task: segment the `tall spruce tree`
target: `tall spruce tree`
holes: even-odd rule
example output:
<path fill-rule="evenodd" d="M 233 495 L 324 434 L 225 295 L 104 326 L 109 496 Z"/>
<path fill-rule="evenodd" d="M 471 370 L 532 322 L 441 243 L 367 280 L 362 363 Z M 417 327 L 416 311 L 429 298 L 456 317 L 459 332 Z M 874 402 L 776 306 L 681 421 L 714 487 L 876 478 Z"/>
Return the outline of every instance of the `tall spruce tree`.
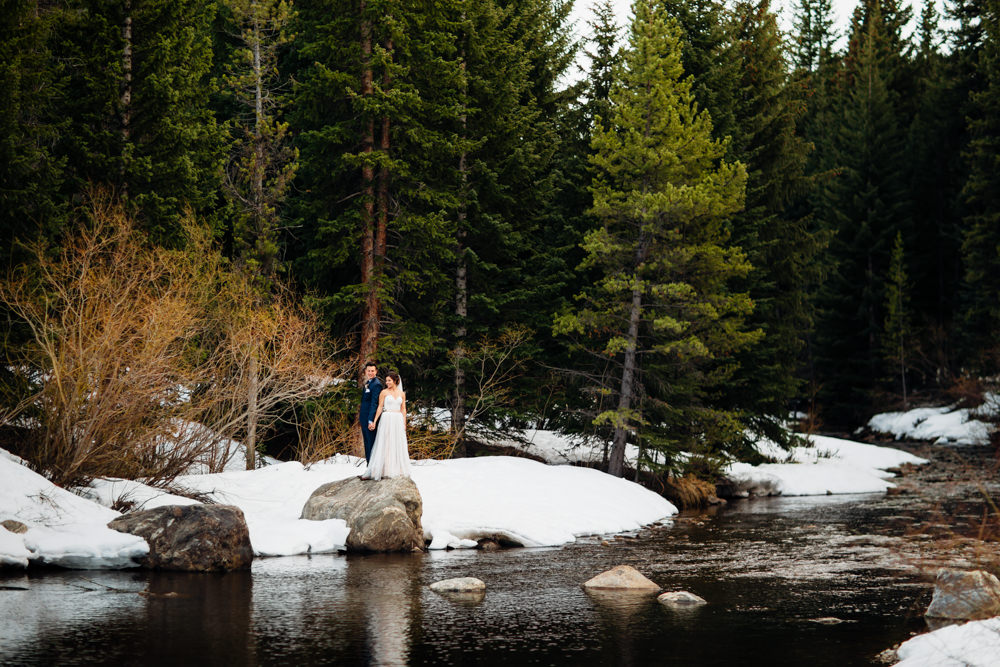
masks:
<path fill-rule="evenodd" d="M 966 206 L 965 227 L 962 249 L 964 268 L 962 323 L 965 337 L 966 358 L 975 369 L 984 373 L 995 373 L 1000 365 L 1000 248 L 1000 151 L 1000 4 L 995 0 L 983 0 L 981 22 L 984 33 L 976 69 L 982 82 L 982 88 L 971 95 L 972 111 L 969 128 L 971 137 L 967 153 L 969 176 L 963 191 Z"/>
<path fill-rule="evenodd" d="M 66 122 L 59 112 L 58 103 L 64 84 L 63 68 L 50 49 L 50 37 L 54 26 L 62 17 L 59 8 L 42 8 L 37 0 L 4 0 L 0 5 L 0 230 L 0 266 L 6 266 L 16 252 L 15 239 L 35 236 L 40 231 L 57 232 L 62 220 L 65 202 L 61 192 L 65 159 L 57 152 L 57 142 Z"/>
<path fill-rule="evenodd" d="M 712 355 L 731 353 L 753 338 L 740 325 L 752 306 L 746 295 L 729 292 L 727 282 L 735 276 L 744 275 L 749 268 L 740 250 L 725 247 L 724 219 L 742 207 L 746 177 L 743 165 L 721 161 L 725 148 L 711 137 L 711 121 L 706 111 L 699 111 L 681 65 L 681 32 L 659 4 L 643 0 L 635 2 L 622 75 L 611 92 L 612 116 L 608 129 L 595 128 L 593 143 L 593 212 L 602 225 L 586 235 L 584 268 L 595 267 L 602 277 L 578 295 L 578 307 L 564 312 L 555 320 L 554 331 L 585 336 L 595 352 L 616 365 L 615 407 L 597 417 L 613 426 L 614 436 L 608 472 L 623 475 L 625 446 L 630 432 L 646 423 L 639 398 L 642 373 L 658 376 L 660 391 L 656 397 L 672 416 L 643 431 L 663 431 L 668 437 L 679 424 L 697 418 L 707 408 L 687 382 Z"/>
<path fill-rule="evenodd" d="M 747 165 L 748 177 L 745 210 L 732 219 L 732 244 L 742 248 L 753 267 L 744 285 L 756 307 L 748 320 L 749 325 L 766 333 L 761 341 L 726 361 L 738 365 L 726 386 L 726 395 L 732 407 L 741 411 L 753 429 L 781 442 L 788 432 L 781 426 L 799 389 L 799 367 L 803 342 L 812 325 L 810 290 L 818 283 L 817 258 L 825 239 L 794 206 L 806 193 L 805 165 L 810 146 L 796 133 L 796 125 L 805 110 L 799 87 L 790 82 L 780 33 L 768 0 L 738 2 L 734 7 L 734 49 L 739 58 L 739 75 L 730 154 Z"/>
<path fill-rule="evenodd" d="M 63 137 L 68 171 L 77 190 L 89 182 L 111 186 L 156 242 L 180 243 L 179 221 L 186 210 L 208 215 L 214 210 L 220 190 L 222 134 L 208 103 L 215 84 L 210 76 L 213 52 L 211 29 L 215 5 L 197 0 L 128 0 L 124 3 L 105 0 L 74 0 L 53 46 L 63 63 L 67 63 L 69 79 L 63 111 L 71 121 Z"/>
<path fill-rule="evenodd" d="M 834 266 L 821 294 L 823 308 L 818 340 L 821 350 L 824 414 L 830 423 L 848 427 L 858 422 L 873 406 L 876 390 L 881 381 L 884 284 L 892 242 L 905 219 L 907 206 L 903 157 L 904 141 L 895 92 L 889 88 L 899 54 L 888 53 L 880 5 L 870 1 L 856 10 L 852 23 L 844 90 L 840 105 L 842 120 L 833 138 L 834 159 L 840 174 L 825 187 L 823 207 L 827 214 L 826 221 L 834 235 L 830 247 Z"/>

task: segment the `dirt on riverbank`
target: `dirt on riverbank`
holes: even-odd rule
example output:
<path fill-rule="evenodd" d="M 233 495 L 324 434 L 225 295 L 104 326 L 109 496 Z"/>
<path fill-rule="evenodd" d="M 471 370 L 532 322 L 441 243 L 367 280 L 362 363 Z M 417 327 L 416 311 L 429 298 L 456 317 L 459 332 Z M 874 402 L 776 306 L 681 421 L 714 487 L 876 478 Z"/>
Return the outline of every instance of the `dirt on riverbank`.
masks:
<path fill-rule="evenodd" d="M 888 492 L 891 505 L 899 511 L 874 533 L 896 538 L 894 547 L 904 559 L 929 576 L 942 566 L 966 569 L 984 569 L 1000 576 L 1000 459 L 996 450 L 987 446 L 948 446 L 923 443 L 892 442 L 884 444 L 908 451 L 929 460 L 926 465 L 906 465 L 897 470 L 896 487 Z"/>

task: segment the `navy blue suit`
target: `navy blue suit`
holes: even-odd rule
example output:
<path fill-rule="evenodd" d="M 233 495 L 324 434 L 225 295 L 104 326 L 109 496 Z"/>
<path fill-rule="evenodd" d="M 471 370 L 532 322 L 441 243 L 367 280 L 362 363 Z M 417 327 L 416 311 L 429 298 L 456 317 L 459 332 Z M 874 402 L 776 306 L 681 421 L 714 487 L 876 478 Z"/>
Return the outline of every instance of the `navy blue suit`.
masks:
<path fill-rule="evenodd" d="M 379 400 L 379 396 L 383 388 L 379 379 L 375 377 L 367 383 L 362 395 L 361 403 L 359 413 L 359 421 L 363 438 L 366 461 L 370 459 L 371 453 L 375 438 L 376 430 L 369 430 L 368 426 L 369 422 L 373 421 L 377 410 Z"/>

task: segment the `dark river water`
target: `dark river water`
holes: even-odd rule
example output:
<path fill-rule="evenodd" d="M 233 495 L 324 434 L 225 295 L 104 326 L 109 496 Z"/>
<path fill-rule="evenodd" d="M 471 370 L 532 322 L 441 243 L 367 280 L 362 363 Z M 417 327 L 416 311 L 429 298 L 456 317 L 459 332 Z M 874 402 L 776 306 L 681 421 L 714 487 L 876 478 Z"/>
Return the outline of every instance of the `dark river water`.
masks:
<path fill-rule="evenodd" d="M 588 538 L 561 548 L 433 552 L 425 554 L 381 556 L 324 555 L 257 560 L 249 573 L 207 575 L 129 571 L 31 570 L 28 575 L 0 576 L 0 664 L 268 665 L 272 664 L 405 665 L 777 665 L 842 666 L 873 664 L 875 654 L 925 629 L 921 615 L 930 599 L 931 587 L 899 554 L 890 527 L 911 525 L 905 496 L 866 495 L 740 500 L 713 514 L 684 513 L 673 523 L 601 545 L 601 538 Z M 647 595 L 591 595 L 579 584 L 618 564 L 632 564 L 666 590 L 690 590 L 709 601 L 706 606 L 676 612 Z M 428 590 L 432 582 L 458 576 L 476 576 L 489 587 L 481 600 L 453 600 Z"/>

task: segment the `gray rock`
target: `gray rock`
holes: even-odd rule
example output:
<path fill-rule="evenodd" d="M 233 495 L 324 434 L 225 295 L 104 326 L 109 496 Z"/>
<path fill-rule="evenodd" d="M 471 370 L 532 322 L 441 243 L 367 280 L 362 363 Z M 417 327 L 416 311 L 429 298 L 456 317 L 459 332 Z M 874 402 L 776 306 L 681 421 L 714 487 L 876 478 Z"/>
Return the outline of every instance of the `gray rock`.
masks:
<path fill-rule="evenodd" d="M 707 601 L 696 595 L 686 591 L 674 591 L 661 594 L 657 597 L 657 601 L 664 605 L 673 606 L 694 606 L 707 604 Z"/>
<path fill-rule="evenodd" d="M 8 519 L 1 522 L 0 523 L 6 530 L 16 534 L 23 534 L 27 532 L 28 528 L 26 524 L 12 519 Z"/>
<path fill-rule="evenodd" d="M 931 618 L 965 620 L 978 620 L 1000 615 L 1000 581 L 993 575 L 984 571 L 965 571 L 944 568 L 938 571 L 933 598 L 924 616 Z"/>
<path fill-rule="evenodd" d="M 409 477 L 387 478 L 377 481 L 354 477 L 323 485 L 316 489 L 307 501 L 300 518 L 314 520 L 340 519 L 345 520 L 350 530 L 345 544 L 349 551 L 376 552 L 410 551 L 424 548 L 423 530 L 421 525 L 422 499 L 416 486 Z"/>
<path fill-rule="evenodd" d="M 647 591 L 659 591 L 660 587 L 654 582 L 648 579 L 634 568 L 627 565 L 621 565 L 594 577 L 583 584 L 584 588 Z"/>
<path fill-rule="evenodd" d="M 141 566 L 153 569 L 208 572 L 249 569 L 253 559 L 253 552 L 244 515 L 238 507 L 232 506 L 194 504 L 185 506 L 168 506 L 126 514 L 109 522 L 108 527 L 118 531 L 143 537 L 149 545 L 150 553 L 138 560 Z"/>
<path fill-rule="evenodd" d="M 439 593 L 479 593 L 486 591 L 486 586 L 484 582 L 474 577 L 459 577 L 436 582 L 430 585 L 430 589 Z"/>

